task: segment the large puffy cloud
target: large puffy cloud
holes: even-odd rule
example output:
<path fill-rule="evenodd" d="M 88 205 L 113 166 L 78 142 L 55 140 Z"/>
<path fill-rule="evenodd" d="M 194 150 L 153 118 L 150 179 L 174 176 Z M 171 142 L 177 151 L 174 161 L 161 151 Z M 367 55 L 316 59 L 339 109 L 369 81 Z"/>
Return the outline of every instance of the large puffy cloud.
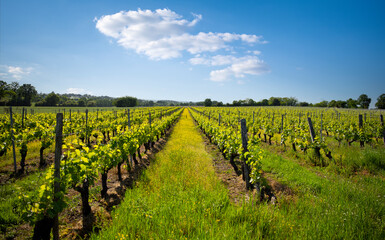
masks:
<path fill-rule="evenodd" d="M 139 53 L 147 55 L 149 58 L 159 60 L 181 57 L 183 51 L 195 54 L 205 52 L 213 52 L 222 49 L 229 49 L 228 43 L 234 41 L 241 41 L 247 43 L 265 43 L 260 36 L 243 34 L 226 33 L 200 32 L 194 35 L 187 32 L 201 20 L 201 15 L 193 14 L 194 18 L 191 22 L 176 13 L 168 9 L 158 9 L 154 11 L 137 9 L 137 11 L 122 11 L 118 13 L 110 15 L 105 15 L 96 20 L 96 28 L 102 33 L 108 36 L 116 39 L 119 44 L 128 49 L 132 49 Z"/>
<path fill-rule="evenodd" d="M 214 81 L 225 81 L 234 77 L 241 78 L 247 75 L 257 75 L 268 72 L 268 66 L 256 56 L 261 52 L 249 49 L 247 52 L 256 54 L 243 57 L 237 57 L 230 55 L 221 55 L 209 56 L 217 51 L 221 50 L 234 52 L 234 46 L 230 44 L 236 40 L 249 46 L 256 44 L 263 44 L 268 42 L 263 40 L 261 36 L 245 34 L 206 32 L 200 32 L 194 35 L 188 32 L 202 19 L 201 15 L 193 14 L 193 18 L 191 21 L 184 19 L 176 13 L 168 9 L 158 9 L 154 11 L 137 9 L 137 11 L 122 11 L 115 14 L 103 16 L 95 19 L 96 23 L 96 28 L 102 33 L 112 38 L 116 39 L 117 43 L 127 49 L 131 49 L 135 51 L 139 54 L 143 54 L 154 60 L 161 60 L 182 57 L 184 52 L 196 55 L 188 61 L 193 65 L 201 64 L 211 66 L 228 66 L 224 68 L 212 71 L 209 78 Z M 199 55 L 204 53 L 205 57 Z"/>

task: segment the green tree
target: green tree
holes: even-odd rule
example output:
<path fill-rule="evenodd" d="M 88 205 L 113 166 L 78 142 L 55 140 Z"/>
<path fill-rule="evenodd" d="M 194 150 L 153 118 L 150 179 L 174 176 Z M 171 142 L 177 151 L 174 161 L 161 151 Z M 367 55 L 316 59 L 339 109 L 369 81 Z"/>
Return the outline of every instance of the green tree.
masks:
<path fill-rule="evenodd" d="M 30 84 L 24 84 L 18 88 L 16 92 L 17 98 L 17 105 L 26 106 L 31 106 L 31 102 L 33 98 L 37 95 L 37 91 L 36 91 L 35 87 Z"/>
<path fill-rule="evenodd" d="M 327 107 L 337 107 L 337 101 L 335 100 L 331 100 L 327 105 Z"/>
<path fill-rule="evenodd" d="M 205 98 L 204 105 L 206 107 L 212 106 L 212 100 L 210 98 L 207 98 L 206 100 Z"/>
<path fill-rule="evenodd" d="M 275 97 L 271 97 L 269 100 L 269 105 L 272 106 L 280 106 L 281 104 L 281 103 L 280 99 Z"/>
<path fill-rule="evenodd" d="M 256 104 L 256 103 L 253 99 L 247 98 L 245 101 L 246 106 L 255 106 Z"/>
<path fill-rule="evenodd" d="M 292 97 L 286 97 L 282 98 L 279 98 L 282 106 L 296 106 L 298 102 L 298 100 L 296 98 Z"/>
<path fill-rule="evenodd" d="M 14 93 L 11 98 L 8 102 L 7 104 L 11 106 L 15 106 L 18 105 L 18 99 L 17 90 L 18 90 L 20 86 L 18 82 L 12 82 L 6 86 L 7 90 L 8 90 Z"/>
<path fill-rule="evenodd" d="M 314 104 L 315 107 L 328 107 L 328 101 L 324 101 L 326 100 L 322 101 L 319 103 Z"/>
<path fill-rule="evenodd" d="M 309 106 L 309 103 L 307 102 L 299 102 L 299 106 L 300 106 L 304 107 Z"/>
<path fill-rule="evenodd" d="M 8 84 L 4 81 L 0 80 L 0 101 L 2 105 L 6 105 L 5 104 L 12 96 L 16 95 L 16 93 L 10 89 Z"/>
<path fill-rule="evenodd" d="M 86 101 L 83 99 L 79 99 L 78 102 L 78 106 L 81 107 L 85 107 L 86 105 Z"/>
<path fill-rule="evenodd" d="M 347 101 L 347 107 L 350 108 L 357 108 L 357 100 L 355 100 L 351 98 L 350 97 Z"/>
<path fill-rule="evenodd" d="M 83 107 L 87 106 L 88 102 L 88 101 L 87 97 L 81 97 L 78 101 L 78 106 Z"/>
<path fill-rule="evenodd" d="M 68 100 L 69 100 L 67 96 L 63 95 L 60 95 L 59 98 L 60 98 L 59 103 L 59 105 L 63 106 Z"/>
<path fill-rule="evenodd" d="M 268 106 L 269 104 L 269 100 L 267 99 L 263 99 L 261 102 L 261 106 Z"/>
<path fill-rule="evenodd" d="M 346 108 L 347 104 L 347 102 L 345 101 L 340 100 L 336 101 L 336 107 L 339 108 Z"/>
<path fill-rule="evenodd" d="M 375 105 L 378 109 L 385 109 L 385 94 L 381 94 L 377 99 L 377 101 Z"/>
<path fill-rule="evenodd" d="M 117 107 L 133 107 L 137 105 L 137 100 L 138 102 L 137 98 L 133 97 L 126 96 L 126 97 L 117 98 L 114 102 L 114 105 Z"/>
<path fill-rule="evenodd" d="M 371 102 L 371 98 L 370 98 L 365 94 L 361 94 L 357 100 L 357 101 L 361 108 L 363 108 L 368 109 Z"/>
<path fill-rule="evenodd" d="M 51 93 L 47 95 L 44 101 L 44 105 L 47 106 L 57 106 L 58 102 L 59 104 L 60 99 L 59 95 L 54 93 L 55 92 L 51 92 Z"/>

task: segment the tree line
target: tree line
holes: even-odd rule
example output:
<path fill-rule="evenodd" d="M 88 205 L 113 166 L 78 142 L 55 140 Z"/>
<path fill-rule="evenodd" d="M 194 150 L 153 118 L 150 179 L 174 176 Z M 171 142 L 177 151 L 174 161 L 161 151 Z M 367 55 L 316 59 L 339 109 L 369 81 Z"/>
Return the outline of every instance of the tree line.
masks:
<path fill-rule="evenodd" d="M 366 94 L 362 94 L 356 99 L 349 98 L 347 101 L 341 100 L 322 101 L 318 103 L 299 102 L 297 98 L 291 97 L 272 97 L 257 102 L 252 99 L 248 98 L 244 100 L 235 100 L 231 103 L 224 104 L 221 102 L 213 101 L 209 98 L 205 99 L 202 105 L 205 106 L 267 106 L 291 106 L 314 107 L 325 107 L 348 108 L 359 108 L 368 109 L 372 100 Z M 385 94 L 381 94 L 377 99 L 375 106 L 379 109 L 385 109 Z"/>
<path fill-rule="evenodd" d="M 0 106 L 31 106 L 33 102 L 35 106 L 51 106 L 74 107 L 113 107 L 111 106 L 122 107 L 149 106 L 297 106 L 320 107 L 353 108 L 361 108 L 368 109 L 372 99 L 365 94 L 361 94 L 357 99 L 340 100 L 322 101 L 318 103 L 299 102 L 295 97 L 272 97 L 268 99 L 263 99 L 257 102 L 252 99 L 248 98 L 244 100 L 235 100 L 231 103 L 225 103 L 218 101 L 212 101 L 209 97 L 202 102 L 182 102 L 166 100 L 153 101 L 151 100 L 143 100 L 128 96 L 124 97 L 116 98 L 105 96 L 98 96 L 75 94 L 61 94 L 53 92 L 48 94 L 44 93 L 38 93 L 34 86 L 30 84 L 25 84 L 21 85 L 17 82 L 8 83 L 4 81 L 0 80 Z M 381 94 L 377 99 L 375 106 L 379 109 L 385 109 L 385 94 Z"/>
<path fill-rule="evenodd" d="M 114 98 L 106 96 L 94 96 L 86 94 L 85 95 L 69 93 L 71 94 L 61 94 L 53 92 L 48 94 L 44 93 L 38 93 L 35 87 L 30 84 L 25 84 L 21 85 L 17 82 L 13 82 L 9 84 L 7 82 L 0 80 L 0 106 L 33 106 L 33 102 L 35 106 L 50 106 L 73 107 L 110 107 L 114 106 L 121 107 L 132 107 L 137 106 L 137 99 L 133 97 Z"/>

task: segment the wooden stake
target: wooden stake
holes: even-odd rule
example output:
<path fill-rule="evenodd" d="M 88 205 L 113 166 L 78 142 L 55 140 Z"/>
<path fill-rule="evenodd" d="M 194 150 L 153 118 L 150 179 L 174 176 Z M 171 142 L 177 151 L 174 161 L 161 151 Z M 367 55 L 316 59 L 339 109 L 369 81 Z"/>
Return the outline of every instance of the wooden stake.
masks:
<path fill-rule="evenodd" d="M 359 128 L 362 129 L 363 127 L 363 117 L 360 113 L 359 115 Z M 360 141 L 360 147 L 364 147 L 364 142 L 362 141 Z"/>
<path fill-rule="evenodd" d="M 384 121 L 383 116 L 381 113 L 380 117 L 382 128 L 384 125 Z M 383 141 L 385 145 L 385 129 L 383 129 L 383 134 L 382 132 L 383 136 Z"/>
<path fill-rule="evenodd" d="M 151 112 L 149 110 L 149 123 L 151 129 Z"/>
<path fill-rule="evenodd" d="M 24 117 L 25 109 L 23 106 L 22 111 L 22 130 L 24 127 Z"/>
<path fill-rule="evenodd" d="M 57 124 L 56 125 L 55 150 L 54 171 L 54 192 L 53 201 L 55 202 L 59 201 L 58 196 L 59 191 L 60 193 L 60 164 L 62 152 L 62 139 L 63 119 L 63 115 L 62 113 L 58 113 L 56 117 Z M 53 238 L 54 240 L 58 240 L 59 238 L 59 222 L 58 213 L 54 216 L 53 231 Z"/>
<path fill-rule="evenodd" d="M 245 119 L 241 119 L 241 135 L 242 141 L 243 153 L 247 152 L 248 150 L 247 146 L 248 142 L 247 135 L 246 121 Z M 251 189 L 252 187 L 251 183 L 250 182 L 250 168 L 248 164 L 246 163 L 246 159 L 243 159 L 243 178 L 246 183 L 246 189 Z"/>
<path fill-rule="evenodd" d="M 12 106 L 10 106 L 10 117 L 11 133 L 12 144 L 13 152 L 14 165 L 14 169 L 15 175 L 17 171 L 16 158 L 15 141 L 13 127 L 13 121 L 12 110 Z"/>
<path fill-rule="evenodd" d="M 127 113 L 128 123 L 128 128 L 131 128 L 130 119 L 130 109 L 127 109 Z"/>
<path fill-rule="evenodd" d="M 308 117 L 308 121 L 309 129 L 312 141 L 313 143 L 315 140 L 315 134 L 311 119 L 312 118 Z"/>

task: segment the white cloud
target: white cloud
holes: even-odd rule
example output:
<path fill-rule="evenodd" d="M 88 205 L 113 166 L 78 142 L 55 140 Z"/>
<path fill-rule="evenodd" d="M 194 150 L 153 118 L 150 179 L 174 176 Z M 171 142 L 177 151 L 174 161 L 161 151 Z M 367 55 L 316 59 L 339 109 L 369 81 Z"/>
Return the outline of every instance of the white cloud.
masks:
<path fill-rule="evenodd" d="M 224 68 L 210 71 L 210 80 L 218 82 L 223 82 L 234 78 L 242 78 L 248 75 L 257 75 L 269 72 L 268 66 L 255 55 L 261 55 L 261 51 L 245 49 L 249 55 L 242 57 L 234 57 L 237 53 L 236 48 L 232 43 L 236 41 L 249 45 L 267 43 L 261 36 L 245 34 L 209 32 L 199 32 L 196 34 L 189 33 L 198 22 L 202 20 L 202 16 L 198 14 L 192 14 L 193 18 L 191 21 L 185 19 L 180 15 L 168 9 L 158 9 L 154 11 L 137 9 L 137 11 L 122 11 L 115 14 L 107 15 L 95 19 L 96 27 L 101 33 L 116 40 L 118 44 L 139 54 L 143 54 L 154 60 L 162 60 L 182 57 L 185 52 L 196 56 L 189 60 L 190 64 L 195 65 L 220 66 L 228 66 Z M 230 55 L 214 55 L 218 50 L 226 51 Z"/>
<path fill-rule="evenodd" d="M 268 66 L 261 60 L 256 56 L 246 56 L 238 58 L 234 56 L 230 55 L 217 55 L 209 58 L 197 57 L 190 59 L 190 63 L 194 65 L 198 65 L 199 64 L 204 65 L 215 66 L 219 66 L 230 65 L 223 69 L 211 71 L 210 76 L 210 80 L 220 82 L 229 80 L 234 77 L 237 78 L 242 78 L 248 75 L 259 75 L 270 71 Z"/>
<path fill-rule="evenodd" d="M 229 80 L 233 74 L 230 68 L 225 68 L 227 69 L 215 70 L 210 72 L 210 80 L 217 82 L 223 82 Z"/>
<path fill-rule="evenodd" d="M 66 93 L 81 94 L 92 94 L 92 92 L 82 88 L 68 88 L 66 91 Z"/>
<path fill-rule="evenodd" d="M 216 55 L 209 58 L 201 57 L 195 57 L 190 59 L 189 62 L 194 65 L 205 65 L 214 66 L 229 65 L 238 60 L 237 59 L 237 58 L 231 55 Z"/>
<path fill-rule="evenodd" d="M 1 68 L 2 73 L 0 73 L 1 75 L 6 77 L 8 76 L 13 79 L 16 80 L 20 80 L 27 76 L 31 74 L 31 73 L 34 69 L 31 67 L 23 68 L 18 66 L 14 66 L 2 65 Z"/>
<path fill-rule="evenodd" d="M 176 13 L 168 9 L 158 9 L 154 11 L 137 9 L 137 11 L 122 11 L 118 13 L 110 15 L 105 15 L 96 20 L 96 27 L 99 31 L 107 36 L 114 38 L 119 44 L 125 48 L 134 50 L 138 53 L 147 55 L 150 59 L 158 60 L 165 59 L 177 58 L 182 56 L 183 50 L 192 54 L 196 54 L 204 52 L 214 52 L 221 49 L 229 50 L 231 48 L 228 43 L 238 40 L 249 44 L 254 43 L 266 43 L 260 36 L 244 34 L 224 33 L 215 33 L 211 32 L 207 33 L 201 32 L 195 35 L 188 33 L 203 17 L 197 14 L 192 14 L 194 18 L 191 22 Z"/>
<path fill-rule="evenodd" d="M 261 53 L 261 51 L 257 50 L 253 50 L 255 51 L 246 51 L 249 53 L 256 55 L 260 55 Z"/>

